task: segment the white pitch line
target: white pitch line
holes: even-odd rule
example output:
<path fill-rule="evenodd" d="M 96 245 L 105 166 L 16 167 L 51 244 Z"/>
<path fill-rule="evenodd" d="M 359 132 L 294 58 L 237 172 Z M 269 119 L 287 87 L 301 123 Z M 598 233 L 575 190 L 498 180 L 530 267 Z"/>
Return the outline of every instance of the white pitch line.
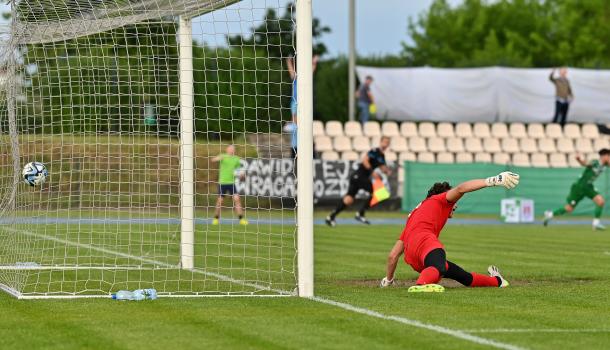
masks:
<path fill-rule="evenodd" d="M 603 252 L 603 254 L 608 255 L 610 255 L 610 251 L 607 251 Z"/>
<path fill-rule="evenodd" d="M 610 333 L 610 329 L 564 329 L 560 328 L 552 329 L 538 329 L 534 328 L 530 329 L 523 329 L 501 328 L 495 329 L 470 329 L 462 330 L 463 332 L 472 333 Z"/>
<path fill-rule="evenodd" d="M 379 312 L 345 303 L 319 297 L 311 297 L 310 300 L 340 308 L 349 311 L 385 320 L 392 321 L 414 327 L 428 330 L 434 332 L 443 334 L 474 343 L 488 346 L 499 349 L 510 350 L 526 350 L 524 348 L 510 344 L 504 343 L 470 334 L 465 331 L 457 330 L 406 318 L 398 316 L 386 315 Z M 155 260 L 140 257 L 103 248 L 93 246 L 88 244 L 75 242 L 55 237 L 37 233 L 9 228 L 4 229 L 65 244 L 98 251 L 109 254 L 167 267 L 179 267 Z M 262 286 L 237 280 L 224 275 L 208 272 L 201 270 L 190 270 L 227 281 L 255 288 L 268 290 L 287 295 L 286 291 L 275 290 Z"/>

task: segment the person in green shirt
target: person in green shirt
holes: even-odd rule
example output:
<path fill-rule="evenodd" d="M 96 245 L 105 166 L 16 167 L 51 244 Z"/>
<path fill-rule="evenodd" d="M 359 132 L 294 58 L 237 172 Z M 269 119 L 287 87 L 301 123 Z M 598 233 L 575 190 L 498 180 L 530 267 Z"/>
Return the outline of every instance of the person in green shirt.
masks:
<path fill-rule="evenodd" d="M 544 226 L 547 226 L 549 222 L 553 217 L 567 213 L 571 213 L 579 202 L 585 197 L 592 199 L 595 204 L 594 218 L 592 224 L 593 230 L 602 230 L 606 228 L 600 222 L 600 218 L 603 211 L 605 200 L 594 186 L 594 182 L 610 163 L 610 149 L 603 148 L 598 152 L 600 160 L 593 160 L 587 163 L 579 154 L 576 159 L 585 169 L 580 177 L 572 185 L 569 194 L 566 199 L 567 202 L 564 207 L 561 207 L 553 211 L 545 211 L 544 216 Z"/>
<path fill-rule="evenodd" d="M 219 177 L 218 181 L 219 185 L 219 195 L 216 202 L 215 215 L 212 224 L 214 225 L 218 225 L 224 198 L 225 195 L 231 195 L 233 198 L 233 202 L 235 211 L 238 216 L 240 225 L 247 225 L 248 221 L 243 216 L 243 210 L 241 204 L 240 197 L 235 188 L 235 174 L 239 171 L 240 165 L 240 157 L 235 155 L 235 148 L 232 144 L 226 147 L 226 153 L 221 154 L 211 159 L 212 162 L 219 162 Z M 244 173 L 240 173 L 240 177 L 243 178 Z"/>

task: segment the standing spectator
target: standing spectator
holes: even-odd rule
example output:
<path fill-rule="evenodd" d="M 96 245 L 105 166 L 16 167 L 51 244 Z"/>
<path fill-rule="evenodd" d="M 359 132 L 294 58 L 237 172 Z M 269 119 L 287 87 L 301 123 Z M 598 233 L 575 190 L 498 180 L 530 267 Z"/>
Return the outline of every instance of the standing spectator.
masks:
<path fill-rule="evenodd" d="M 560 78 L 555 78 L 554 75 L 557 68 L 553 68 L 549 77 L 550 81 L 555 85 L 556 91 L 555 95 L 556 99 L 555 110 L 555 114 L 553 119 L 553 123 L 560 123 L 563 127 L 566 122 L 569 105 L 572 101 L 574 97 L 571 88 L 569 81 L 567 78 L 567 67 L 562 67 L 559 71 Z"/>
<path fill-rule="evenodd" d="M 356 97 L 358 102 L 358 106 L 360 110 L 360 120 L 363 125 L 370 119 L 370 106 L 374 103 L 374 99 L 372 94 L 370 90 L 370 86 L 374 79 L 370 76 L 366 76 L 364 83 L 360 87 L 356 93 Z"/>
<path fill-rule="evenodd" d="M 291 152 L 292 158 L 296 158 L 298 141 L 297 143 L 297 74 L 295 64 L 295 56 L 286 58 L 287 66 L 290 77 L 293 80 L 292 85 L 292 91 L 290 107 L 291 111 L 292 118 L 291 122 L 287 123 L 284 128 L 285 131 L 291 133 Z M 316 70 L 319 59 L 319 55 L 314 55 L 312 58 L 312 74 L 314 74 Z"/>

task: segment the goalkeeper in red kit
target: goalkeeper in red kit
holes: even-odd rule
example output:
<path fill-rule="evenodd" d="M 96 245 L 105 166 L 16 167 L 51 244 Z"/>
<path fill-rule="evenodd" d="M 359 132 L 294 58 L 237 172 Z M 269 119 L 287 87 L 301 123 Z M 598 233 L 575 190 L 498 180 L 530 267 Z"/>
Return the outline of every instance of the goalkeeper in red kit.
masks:
<path fill-rule="evenodd" d="M 493 265 L 488 268 L 489 276 L 476 273 L 467 272 L 457 265 L 447 260 L 444 247 L 438 238 L 448 218 L 451 217 L 457 202 L 464 194 L 493 186 L 502 186 L 508 189 L 516 187 L 519 182 L 519 175 L 509 172 L 504 172 L 498 175 L 484 179 L 476 179 L 465 182 L 452 189 L 448 182 L 436 183 L 430 189 L 426 198 L 410 213 L 405 227 L 399 239 L 395 244 L 388 257 L 386 276 L 381 282 L 381 287 L 386 287 L 394 284 L 394 273 L 400 256 L 404 254 L 404 261 L 420 274 L 415 285 L 409 288 L 408 292 L 443 292 L 445 288 L 437 284 L 443 277 L 452 279 L 466 286 L 477 287 L 506 287 L 510 284 L 501 276 L 498 269 Z"/>

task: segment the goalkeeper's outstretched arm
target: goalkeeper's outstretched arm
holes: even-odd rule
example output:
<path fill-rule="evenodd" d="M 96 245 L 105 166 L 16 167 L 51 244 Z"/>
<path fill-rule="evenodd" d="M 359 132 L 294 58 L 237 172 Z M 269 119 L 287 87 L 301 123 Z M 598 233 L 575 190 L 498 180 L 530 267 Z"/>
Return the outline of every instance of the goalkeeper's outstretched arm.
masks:
<path fill-rule="evenodd" d="M 485 179 L 478 179 L 470 180 L 460 184 L 448 191 L 446 197 L 448 201 L 453 203 L 458 201 L 464 194 L 476 191 L 486 187 L 502 186 L 508 189 L 511 189 L 517 186 L 519 182 L 519 175 L 511 172 L 503 172 L 499 174 Z"/>

